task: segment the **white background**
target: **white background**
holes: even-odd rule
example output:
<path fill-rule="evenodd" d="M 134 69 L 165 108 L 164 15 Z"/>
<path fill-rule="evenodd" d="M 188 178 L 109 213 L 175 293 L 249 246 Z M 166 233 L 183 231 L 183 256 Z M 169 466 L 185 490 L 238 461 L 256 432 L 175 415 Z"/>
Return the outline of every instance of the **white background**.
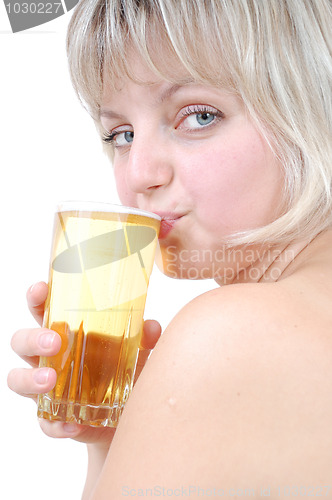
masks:
<path fill-rule="evenodd" d="M 84 445 L 68 440 L 53 440 L 42 434 L 37 421 L 35 404 L 30 400 L 19 397 L 7 388 L 6 379 L 9 368 L 25 365 L 10 349 L 10 337 L 19 328 L 36 326 L 25 304 L 25 292 L 34 281 L 47 280 L 48 264 L 54 207 L 59 200 L 73 199 L 118 202 L 110 165 L 104 154 L 92 120 L 79 104 L 69 81 L 65 51 L 65 33 L 70 13 L 37 28 L 13 34 L 2 2 L 0 2 L 0 85 L 1 251 L 1 357 L 0 399 L 1 409 L 1 498 L 19 500 L 26 498 L 68 499 L 75 500 L 80 498 L 84 482 L 87 462 Z M 217 285 L 212 281 L 176 281 L 165 277 L 155 268 L 151 279 L 145 317 L 158 319 L 164 328 L 180 308 L 192 298 Z"/>

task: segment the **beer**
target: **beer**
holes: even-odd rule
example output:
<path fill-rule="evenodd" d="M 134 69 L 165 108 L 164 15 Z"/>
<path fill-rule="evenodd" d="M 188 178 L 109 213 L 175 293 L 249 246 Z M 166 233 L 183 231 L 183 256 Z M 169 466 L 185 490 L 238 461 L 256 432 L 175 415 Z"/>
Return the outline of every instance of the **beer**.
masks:
<path fill-rule="evenodd" d="M 54 368 L 57 373 L 57 382 L 53 390 L 39 397 L 38 416 L 52 420 L 72 421 L 97 426 L 116 426 L 132 387 L 142 330 L 144 309 L 149 279 L 152 269 L 160 222 L 159 216 L 120 207 L 102 207 L 98 210 L 66 210 L 66 206 L 55 215 L 54 233 L 50 267 L 49 294 L 45 305 L 44 326 L 57 332 L 62 340 L 60 352 L 56 356 L 41 358 L 40 366 Z"/>

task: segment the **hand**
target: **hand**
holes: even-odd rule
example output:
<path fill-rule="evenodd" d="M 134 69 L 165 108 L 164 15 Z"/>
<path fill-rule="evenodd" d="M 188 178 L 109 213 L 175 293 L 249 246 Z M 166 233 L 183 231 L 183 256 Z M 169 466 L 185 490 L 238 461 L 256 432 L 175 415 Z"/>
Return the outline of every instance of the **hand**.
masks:
<path fill-rule="evenodd" d="M 33 329 L 23 329 L 16 332 L 13 337 L 11 344 L 14 351 L 23 359 L 28 362 L 31 368 L 18 368 L 10 371 L 7 382 L 10 389 L 23 396 L 32 398 L 37 402 L 37 395 L 48 392 L 56 385 L 56 371 L 51 368 L 39 368 L 39 356 L 53 356 L 59 352 L 61 345 L 61 338 L 57 333 L 45 328 L 35 328 Z M 70 437 L 76 440 L 87 443 L 99 443 L 109 446 L 115 432 L 113 428 L 98 428 L 76 424 L 51 421 L 39 419 L 40 425 L 44 433 L 51 437 Z M 150 354 L 161 334 L 161 328 L 158 322 L 153 320 L 148 320 L 144 322 L 143 333 L 135 377 L 135 383 Z M 44 306 L 48 291 L 47 283 L 39 282 L 28 290 L 27 299 L 29 310 L 41 326 L 43 320 Z"/>

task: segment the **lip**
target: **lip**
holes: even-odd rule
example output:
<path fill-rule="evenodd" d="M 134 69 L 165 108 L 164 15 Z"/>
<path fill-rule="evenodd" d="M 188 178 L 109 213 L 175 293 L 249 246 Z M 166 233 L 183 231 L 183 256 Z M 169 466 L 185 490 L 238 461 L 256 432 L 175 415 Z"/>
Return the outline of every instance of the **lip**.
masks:
<path fill-rule="evenodd" d="M 177 214 L 173 212 L 163 212 L 157 211 L 153 212 L 155 213 L 161 217 L 160 230 L 159 235 L 159 239 L 164 239 L 170 232 L 173 228 L 177 221 L 183 217 L 183 214 Z"/>

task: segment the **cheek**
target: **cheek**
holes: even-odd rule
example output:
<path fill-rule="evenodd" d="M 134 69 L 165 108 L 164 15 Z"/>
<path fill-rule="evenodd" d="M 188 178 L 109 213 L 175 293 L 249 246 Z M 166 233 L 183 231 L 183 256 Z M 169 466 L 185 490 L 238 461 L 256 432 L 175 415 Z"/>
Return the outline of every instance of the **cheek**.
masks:
<path fill-rule="evenodd" d="M 195 173 L 191 175 L 195 181 L 190 186 L 190 192 L 196 208 L 196 214 L 206 226 L 216 227 L 221 224 L 225 226 L 229 218 L 228 214 L 234 213 L 235 200 L 237 196 L 234 190 L 238 188 L 238 183 L 231 166 L 235 158 L 227 157 L 224 153 L 222 157 L 211 152 L 211 153 L 204 156 L 203 164 L 196 164 L 193 169 Z"/>
<path fill-rule="evenodd" d="M 125 181 L 125 176 L 120 172 L 123 172 L 123 169 L 117 168 L 115 166 L 114 170 L 114 174 L 116 186 L 118 194 L 120 200 L 123 205 L 128 206 L 134 207 L 137 205 L 136 194 L 129 190 Z"/>
<path fill-rule="evenodd" d="M 190 175 L 193 180 L 190 184 L 191 195 L 196 201 L 197 215 L 206 224 L 212 228 L 218 228 L 230 231 L 247 229 L 269 222 L 273 216 L 273 211 L 278 203 L 282 185 L 281 174 L 281 167 L 256 132 L 249 130 L 232 140 L 226 141 L 224 147 L 216 147 L 203 156 L 199 163 L 193 154 L 194 167 Z"/>

